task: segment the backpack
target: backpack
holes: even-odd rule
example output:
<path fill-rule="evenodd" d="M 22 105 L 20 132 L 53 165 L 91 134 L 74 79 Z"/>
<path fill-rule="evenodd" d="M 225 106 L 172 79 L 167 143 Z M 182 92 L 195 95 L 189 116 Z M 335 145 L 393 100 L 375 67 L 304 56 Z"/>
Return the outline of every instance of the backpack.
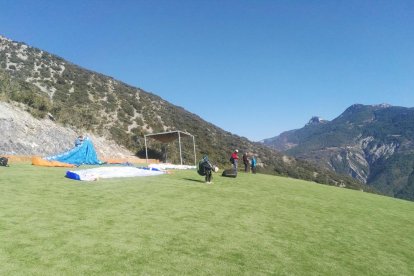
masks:
<path fill-rule="evenodd" d="M 204 165 L 205 161 L 203 160 L 201 160 L 198 164 L 197 172 L 199 175 L 204 176 L 206 175 L 206 173 Z"/>
<path fill-rule="evenodd" d="M 234 164 L 234 159 L 232 155 L 230 158 L 231 165 L 232 164 Z"/>
<path fill-rule="evenodd" d="M 237 177 L 237 173 L 235 173 L 233 169 L 227 169 L 229 170 L 224 170 L 222 174 L 223 177 L 230 177 L 235 178 Z"/>
<path fill-rule="evenodd" d="M 5 166 L 6 167 L 7 166 L 8 168 L 8 158 L 4 157 L 0 157 L 0 166 Z"/>

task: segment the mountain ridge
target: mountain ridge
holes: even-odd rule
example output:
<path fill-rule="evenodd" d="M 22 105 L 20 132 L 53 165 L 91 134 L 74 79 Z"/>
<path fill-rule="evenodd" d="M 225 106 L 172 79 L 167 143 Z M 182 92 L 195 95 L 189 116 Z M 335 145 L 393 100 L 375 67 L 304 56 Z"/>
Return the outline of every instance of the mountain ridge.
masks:
<path fill-rule="evenodd" d="M 414 108 L 392 106 L 387 104 L 371 105 L 354 104 L 333 120 L 321 125 L 306 125 L 302 128 L 282 133 L 278 136 L 263 140 L 264 144 L 292 156 L 320 164 L 336 172 L 348 175 L 363 182 L 388 195 L 414 200 L 414 142 L 412 138 L 414 134 Z"/>

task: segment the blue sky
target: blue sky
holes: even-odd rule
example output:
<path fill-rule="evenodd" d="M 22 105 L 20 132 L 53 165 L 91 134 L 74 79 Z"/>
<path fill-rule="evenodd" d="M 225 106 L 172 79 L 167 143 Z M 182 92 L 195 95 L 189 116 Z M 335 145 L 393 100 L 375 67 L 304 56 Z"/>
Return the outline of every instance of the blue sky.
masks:
<path fill-rule="evenodd" d="M 365 1 L 361 0 L 333 1 L 262 1 L 258 0 L 244 1 L 206 0 L 178 1 L 100 0 L 64 1 L 58 0 L 42 1 L 0 0 L 0 34 L 9 38 L 50 52 L 81 66 L 110 76 L 158 95 L 168 101 L 185 109 L 226 130 L 255 141 L 275 136 L 284 131 L 302 127 L 315 114 L 331 121 L 353 103 L 372 104 L 386 103 L 408 107 L 414 107 L 414 1 Z"/>

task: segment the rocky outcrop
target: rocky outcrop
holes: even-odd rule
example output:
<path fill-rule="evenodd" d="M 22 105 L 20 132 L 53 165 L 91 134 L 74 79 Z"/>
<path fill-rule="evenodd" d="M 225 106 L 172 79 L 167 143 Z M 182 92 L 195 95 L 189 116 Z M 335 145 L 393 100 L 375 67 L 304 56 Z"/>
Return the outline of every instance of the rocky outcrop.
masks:
<path fill-rule="evenodd" d="M 22 109 L 24 106 L 18 106 L 7 103 L 0 102 L 0 155 L 29 155 L 47 156 L 63 152 L 73 147 L 75 138 L 80 134 L 88 136 L 91 138 L 98 154 L 102 158 L 126 158 L 132 156 L 132 153 L 114 142 L 90 133 L 79 133 L 72 129 L 58 125 L 50 118 L 38 120 Z"/>
<path fill-rule="evenodd" d="M 332 169 L 346 173 L 366 184 L 370 173 L 370 168 L 374 163 L 380 159 L 387 159 L 393 155 L 393 154 L 399 146 L 399 144 L 391 141 L 389 144 L 379 143 L 376 142 L 374 137 L 370 136 L 361 138 L 359 138 L 354 145 L 338 149 L 339 153 L 330 157 L 329 165 Z"/>
<path fill-rule="evenodd" d="M 327 120 L 323 120 L 322 118 L 317 116 L 313 116 L 306 125 L 313 125 L 322 124 L 328 122 Z"/>

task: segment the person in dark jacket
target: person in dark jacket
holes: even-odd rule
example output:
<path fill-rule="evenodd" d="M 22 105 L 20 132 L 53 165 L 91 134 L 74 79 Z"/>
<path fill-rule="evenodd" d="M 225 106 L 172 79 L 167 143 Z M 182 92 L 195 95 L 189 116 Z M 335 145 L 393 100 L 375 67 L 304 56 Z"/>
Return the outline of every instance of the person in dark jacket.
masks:
<path fill-rule="evenodd" d="M 199 162 L 197 171 L 199 175 L 205 176 L 205 182 L 209 184 L 211 183 L 212 179 L 212 170 L 216 169 L 215 168 L 210 162 L 207 155 L 205 155 Z"/>
<path fill-rule="evenodd" d="M 244 153 L 242 157 L 243 159 L 244 167 L 246 174 L 249 170 L 249 162 L 250 164 L 247 153 Z"/>

